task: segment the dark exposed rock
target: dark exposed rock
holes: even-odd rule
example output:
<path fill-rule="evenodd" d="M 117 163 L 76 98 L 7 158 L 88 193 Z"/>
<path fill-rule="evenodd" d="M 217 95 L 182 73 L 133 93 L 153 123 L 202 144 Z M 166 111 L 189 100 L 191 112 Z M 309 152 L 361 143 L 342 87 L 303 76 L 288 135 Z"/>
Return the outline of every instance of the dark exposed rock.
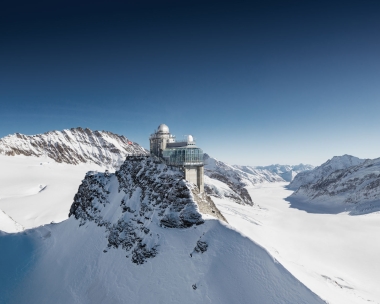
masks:
<path fill-rule="evenodd" d="M 108 248 L 121 248 L 129 253 L 132 263 L 142 264 L 149 258 L 155 257 L 159 252 L 159 234 L 152 234 L 152 224 L 167 228 L 187 228 L 204 222 L 198 210 L 191 187 L 183 178 L 182 172 L 168 169 L 166 165 L 156 161 L 149 157 L 129 157 L 115 174 L 108 174 L 89 172 L 80 186 L 70 210 L 69 216 L 73 216 L 79 221 L 80 225 L 84 225 L 88 222 L 93 222 L 100 226 L 104 226 L 107 233 Z M 118 189 L 119 200 L 117 206 L 114 205 L 114 197 L 110 203 L 110 197 L 117 194 L 111 192 L 109 188 Z M 109 211 L 113 209 L 113 213 L 118 213 L 117 209 L 120 209 L 120 215 L 116 222 Z M 205 248 L 204 244 L 199 244 L 200 251 Z M 203 198 L 207 203 L 207 195 Z"/>
<path fill-rule="evenodd" d="M 195 246 L 194 250 L 199 253 L 203 253 L 207 251 L 208 245 L 206 242 L 198 240 L 197 243 L 196 248 Z"/>

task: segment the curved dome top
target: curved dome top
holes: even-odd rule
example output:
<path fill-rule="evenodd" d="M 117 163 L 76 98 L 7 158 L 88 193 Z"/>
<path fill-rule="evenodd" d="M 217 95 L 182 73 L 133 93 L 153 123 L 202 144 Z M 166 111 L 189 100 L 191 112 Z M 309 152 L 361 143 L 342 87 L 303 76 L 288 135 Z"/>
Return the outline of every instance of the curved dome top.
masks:
<path fill-rule="evenodd" d="M 192 135 L 188 135 L 187 138 L 188 143 L 189 142 L 193 142 L 194 140 Z"/>
<path fill-rule="evenodd" d="M 169 133 L 169 129 L 167 125 L 164 124 L 160 124 L 157 129 L 157 133 Z"/>

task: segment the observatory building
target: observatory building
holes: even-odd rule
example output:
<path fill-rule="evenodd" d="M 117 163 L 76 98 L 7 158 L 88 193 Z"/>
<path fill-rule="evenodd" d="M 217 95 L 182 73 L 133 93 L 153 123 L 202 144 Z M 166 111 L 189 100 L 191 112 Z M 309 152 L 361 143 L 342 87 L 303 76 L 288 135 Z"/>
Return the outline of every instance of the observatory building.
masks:
<path fill-rule="evenodd" d="M 197 185 L 201 193 L 204 191 L 204 175 L 203 150 L 195 146 L 195 141 L 191 135 L 186 136 L 182 141 L 177 141 L 174 135 L 170 134 L 168 126 L 164 124 L 160 124 L 157 129 L 150 137 L 150 153 L 164 160 L 167 165 L 181 168 L 184 172 L 186 180 Z"/>

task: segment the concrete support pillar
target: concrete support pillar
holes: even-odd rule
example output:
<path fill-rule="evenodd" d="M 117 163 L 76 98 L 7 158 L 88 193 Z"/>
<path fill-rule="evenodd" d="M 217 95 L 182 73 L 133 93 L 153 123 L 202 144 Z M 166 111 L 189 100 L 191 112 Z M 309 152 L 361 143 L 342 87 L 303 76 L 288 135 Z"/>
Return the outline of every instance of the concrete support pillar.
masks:
<path fill-rule="evenodd" d="M 186 166 L 185 168 L 184 166 L 185 180 L 187 180 L 187 181 L 197 185 L 201 193 L 204 192 L 204 168 L 202 165 L 201 167 L 197 166 Z"/>
<path fill-rule="evenodd" d="M 197 184 L 200 191 L 202 194 L 204 191 L 204 167 L 202 166 L 200 167 L 198 167 L 197 174 Z"/>

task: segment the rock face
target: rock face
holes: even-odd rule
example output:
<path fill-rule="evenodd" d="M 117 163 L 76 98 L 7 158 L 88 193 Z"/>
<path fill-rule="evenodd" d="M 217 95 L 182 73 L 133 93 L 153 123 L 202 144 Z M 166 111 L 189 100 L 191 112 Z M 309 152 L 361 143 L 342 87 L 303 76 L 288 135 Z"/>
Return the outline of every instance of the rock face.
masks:
<path fill-rule="evenodd" d="M 335 156 L 321 165 L 317 167 L 312 170 L 301 172 L 295 176 L 294 180 L 289 184 L 289 189 L 296 190 L 300 187 L 307 184 L 314 183 L 320 179 L 327 176 L 336 170 L 340 170 L 344 169 L 361 164 L 366 160 L 360 159 L 356 157 L 348 155 L 344 155 L 342 156 Z"/>
<path fill-rule="evenodd" d="M 251 169 L 267 170 L 271 172 L 280 176 L 284 181 L 291 182 L 298 173 L 305 171 L 311 170 L 315 167 L 307 164 L 305 165 L 301 163 L 302 164 L 296 165 L 283 165 L 277 164 L 266 166 L 258 166 L 254 167 L 244 166 L 234 166 L 244 171 L 249 173 Z"/>
<path fill-rule="evenodd" d="M 344 169 L 336 170 L 322 177 L 316 181 L 302 186 L 289 197 L 290 201 L 295 200 L 307 203 L 313 205 L 325 205 L 323 206 L 334 208 L 336 212 L 346 210 L 351 212 L 351 214 L 360 214 L 372 212 L 380 210 L 380 158 L 372 160 L 367 160 L 363 162 L 361 160 L 354 158 L 354 163 L 361 163 Z"/>
<path fill-rule="evenodd" d="M 60 163 L 76 164 L 83 163 L 92 162 L 102 166 L 117 168 L 122 164 L 126 156 L 132 154 L 147 154 L 148 152 L 138 144 L 130 142 L 126 137 L 105 131 L 93 131 L 87 128 L 83 129 L 79 127 L 60 131 L 53 131 L 42 134 L 34 135 L 30 136 L 17 133 L 0 139 L 0 154 L 12 156 L 15 155 L 38 156 L 36 157 L 46 156 Z"/>
<path fill-rule="evenodd" d="M 74 216 L 79 222 L 80 227 L 89 221 L 94 222 L 99 226 L 104 227 L 108 234 L 108 247 L 105 251 L 111 248 L 123 248 L 127 253 L 127 257 L 137 264 L 142 264 L 149 258 L 155 257 L 158 253 L 159 235 L 152 232 L 152 226 L 158 226 L 168 228 L 187 228 L 204 223 L 196 202 L 194 193 L 199 204 L 208 206 L 215 211 L 208 214 L 215 215 L 220 213 L 214 205 L 208 201 L 206 196 L 201 196 L 192 185 L 183 180 L 183 172 L 169 169 L 166 165 L 157 160 L 150 157 L 140 157 L 130 156 L 115 174 L 99 173 L 95 174 L 89 172 L 80 186 L 70 210 L 69 217 Z M 106 217 L 109 213 L 114 215 L 111 219 Z"/>
<path fill-rule="evenodd" d="M 232 192 L 225 192 L 225 195 L 238 203 L 243 204 L 253 205 L 253 202 L 248 192 L 245 187 L 264 182 L 277 182 L 284 181 L 281 177 L 266 170 L 251 169 L 250 172 L 246 172 L 211 157 L 207 154 L 204 154 L 205 170 L 205 175 L 209 176 L 210 178 L 218 180 L 228 185 Z M 213 186 L 206 183 L 205 186 L 205 191 L 210 195 L 218 196 L 218 192 Z"/>

